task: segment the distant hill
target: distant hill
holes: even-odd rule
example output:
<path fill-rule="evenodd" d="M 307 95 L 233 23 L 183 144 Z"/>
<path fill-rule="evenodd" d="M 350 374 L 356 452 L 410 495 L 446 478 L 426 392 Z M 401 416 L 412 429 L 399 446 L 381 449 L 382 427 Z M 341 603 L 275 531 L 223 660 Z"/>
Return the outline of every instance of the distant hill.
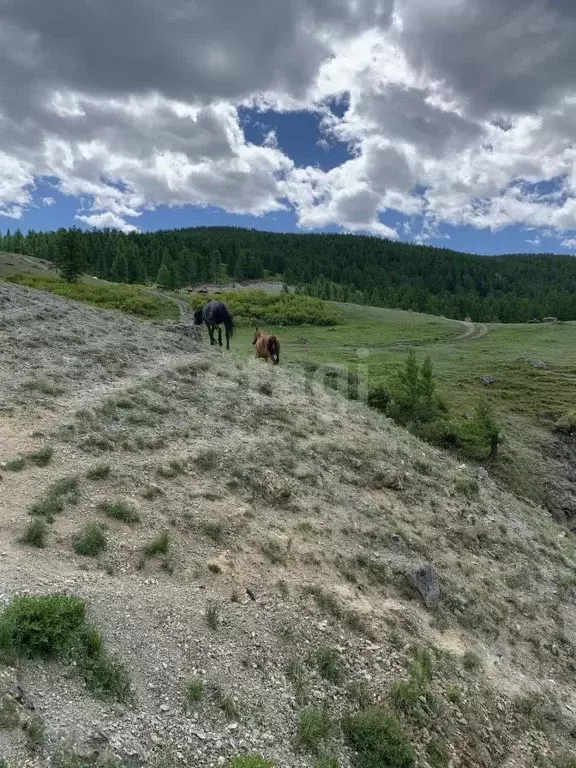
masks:
<path fill-rule="evenodd" d="M 81 248 L 85 269 L 97 277 L 120 282 L 160 281 L 166 288 L 183 286 L 196 281 L 216 281 L 226 274 L 237 279 L 259 279 L 268 274 L 282 277 L 305 293 L 328 299 L 413 310 L 463 319 L 468 316 L 477 321 L 523 322 L 550 316 L 563 320 L 576 320 L 576 258 L 556 255 L 508 255 L 488 258 L 440 248 L 389 241 L 374 237 L 324 234 L 286 234 L 227 227 L 203 227 L 124 235 L 115 231 L 83 232 L 72 230 L 47 233 L 16 234 L 1 237 L 0 248 L 28 253 L 59 263 L 71 249 L 68 242 L 74 239 L 74 252 Z"/>

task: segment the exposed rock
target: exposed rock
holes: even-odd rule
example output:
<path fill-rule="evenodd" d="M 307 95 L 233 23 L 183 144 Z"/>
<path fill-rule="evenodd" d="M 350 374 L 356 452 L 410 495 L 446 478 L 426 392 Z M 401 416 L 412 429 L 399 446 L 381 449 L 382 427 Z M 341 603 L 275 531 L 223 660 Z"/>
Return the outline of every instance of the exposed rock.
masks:
<path fill-rule="evenodd" d="M 496 380 L 493 376 L 487 375 L 481 378 L 482 383 L 485 385 L 490 385 L 494 384 Z"/>
<path fill-rule="evenodd" d="M 418 592 L 427 608 L 432 609 L 436 607 L 438 603 L 440 595 L 440 591 L 437 577 L 433 569 L 429 566 L 422 566 L 406 572 L 406 579 Z"/>

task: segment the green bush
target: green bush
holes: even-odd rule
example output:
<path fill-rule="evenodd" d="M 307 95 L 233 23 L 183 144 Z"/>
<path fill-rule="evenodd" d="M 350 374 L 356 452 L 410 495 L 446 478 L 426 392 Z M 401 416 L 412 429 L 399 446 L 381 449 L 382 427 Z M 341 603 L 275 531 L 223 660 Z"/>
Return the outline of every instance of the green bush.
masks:
<path fill-rule="evenodd" d="M 41 518 L 31 520 L 28 526 L 20 541 L 25 544 L 39 548 L 43 548 L 46 546 L 47 524 L 45 520 Z"/>
<path fill-rule="evenodd" d="M 27 459 L 36 466 L 40 467 L 44 467 L 48 465 L 51 461 L 53 456 L 53 448 L 49 446 L 44 446 L 37 451 L 29 453 L 26 456 Z"/>
<path fill-rule="evenodd" d="M 254 754 L 254 755 L 239 756 L 232 759 L 230 764 L 230 768 L 275 768 L 276 764 L 273 760 L 267 760 L 258 755 Z"/>
<path fill-rule="evenodd" d="M 154 557 L 161 554 L 164 555 L 168 554 L 170 547 L 170 537 L 168 533 L 161 533 L 154 538 L 144 549 L 144 554 L 148 557 Z"/>
<path fill-rule="evenodd" d="M 228 305 L 238 325 L 252 325 L 257 322 L 280 326 L 312 325 L 327 326 L 338 324 L 341 320 L 340 314 L 328 303 L 312 297 L 291 293 L 269 294 L 258 291 L 241 291 L 237 292 L 227 292 L 223 297 Z M 221 294 L 207 295 L 198 294 L 188 299 L 194 308 L 200 307 L 213 298 L 222 298 Z"/>
<path fill-rule="evenodd" d="M 108 517 L 119 520 L 128 524 L 132 524 L 140 522 L 140 517 L 136 510 L 130 505 L 121 501 L 120 502 L 106 503 L 103 506 L 104 511 Z"/>
<path fill-rule="evenodd" d="M 98 464 L 93 467 L 86 472 L 86 477 L 91 480 L 101 480 L 105 479 L 110 475 L 111 469 L 110 464 Z"/>
<path fill-rule="evenodd" d="M 358 768 L 413 768 L 415 764 L 415 754 L 409 738 L 396 718 L 390 713 L 380 709 L 370 709 L 360 712 L 347 715 L 343 721 L 344 734 L 349 745 L 356 752 L 355 761 Z"/>
<path fill-rule="evenodd" d="M 24 458 L 19 457 L 15 459 L 7 461 L 5 465 L 5 470 L 13 472 L 19 472 L 23 470 L 26 466 L 26 462 Z"/>
<path fill-rule="evenodd" d="M 433 739 L 426 745 L 426 755 L 431 768 L 449 768 L 451 756 L 450 750 L 447 744 L 439 739 Z"/>
<path fill-rule="evenodd" d="M 95 523 L 90 523 L 85 526 L 75 539 L 74 544 L 74 549 L 77 554 L 84 556 L 96 557 L 107 549 L 107 538 L 106 533 L 102 525 Z"/>
<path fill-rule="evenodd" d="M 67 476 L 53 483 L 48 489 L 46 495 L 42 499 L 31 506 L 30 511 L 31 515 L 45 518 L 47 522 L 52 522 L 56 514 L 61 513 L 67 503 L 73 504 L 78 501 L 79 493 L 79 485 L 77 477 L 73 476 Z"/>
<path fill-rule="evenodd" d="M 14 663 L 21 659 L 45 658 L 72 662 L 83 677 L 87 687 L 96 695 L 124 702 L 131 699 L 130 677 L 123 665 L 105 649 L 98 631 L 86 621 L 86 603 L 78 597 L 62 595 L 24 596 L 15 598 L 0 615 L 0 658 Z"/>

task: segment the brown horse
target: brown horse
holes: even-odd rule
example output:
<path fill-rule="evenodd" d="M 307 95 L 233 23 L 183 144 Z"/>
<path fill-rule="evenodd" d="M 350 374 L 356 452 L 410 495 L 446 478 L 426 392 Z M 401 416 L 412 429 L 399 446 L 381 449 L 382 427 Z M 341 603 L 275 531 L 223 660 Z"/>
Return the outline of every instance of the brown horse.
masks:
<path fill-rule="evenodd" d="M 278 338 L 274 335 L 268 335 L 257 329 L 256 330 L 252 344 L 256 347 L 256 357 L 265 359 L 267 363 L 270 358 L 275 365 L 279 364 L 280 343 Z"/>

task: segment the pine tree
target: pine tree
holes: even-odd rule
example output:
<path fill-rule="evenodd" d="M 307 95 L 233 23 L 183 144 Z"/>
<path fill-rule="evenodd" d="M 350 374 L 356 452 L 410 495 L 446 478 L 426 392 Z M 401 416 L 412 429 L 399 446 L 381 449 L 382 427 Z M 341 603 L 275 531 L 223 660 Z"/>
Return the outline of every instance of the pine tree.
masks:
<path fill-rule="evenodd" d="M 165 289 L 172 290 L 176 287 L 176 283 L 172 261 L 168 252 L 165 250 L 162 262 L 157 274 L 156 281 L 158 286 Z"/>
<path fill-rule="evenodd" d="M 400 371 L 398 378 L 400 396 L 405 407 L 414 413 L 416 409 L 420 392 L 418 367 L 416 357 L 414 350 L 410 350 L 403 370 Z"/>
<path fill-rule="evenodd" d="M 77 228 L 73 228 L 68 230 L 63 229 L 59 231 L 58 247 L 58 265 L 60 269 L 62 277 L 68 282 L 76 282 L 83 272 L 85 264 L 82 235 L 81 231 Z"/>
<path fill-rule="evenodd" d="M 171 289 L 173 280 L 170 270 L 164 261 L 163 261 L 156 277 L 156 282 L 158 287 L 166 289 Z"/>
<path fill-rule="evenodd" d="M 214 249 L 210 254 L 209 267 L 209 278 L 211 281 L 218 282 L 221 280 L 223 271 L 222 264 L 222 260 L 220 252 L 218 249 Z"/>
<path fill-rule="evenodd" d="M 125 283 L 129 281 L 129 270 L 125 250 L 120 246 L 117 251 L 111 266 L 110 273 L 110 279 L 114 282 L 121 283 Z"/>
<path fill-rule="evenodd" d="M 432 404 L 435 392 L 436 386 L 433 376 L 433 369 L 431 359 L 428 355 L 421 367 L 419 385 L 420 394 L 426 404 Z"/>

